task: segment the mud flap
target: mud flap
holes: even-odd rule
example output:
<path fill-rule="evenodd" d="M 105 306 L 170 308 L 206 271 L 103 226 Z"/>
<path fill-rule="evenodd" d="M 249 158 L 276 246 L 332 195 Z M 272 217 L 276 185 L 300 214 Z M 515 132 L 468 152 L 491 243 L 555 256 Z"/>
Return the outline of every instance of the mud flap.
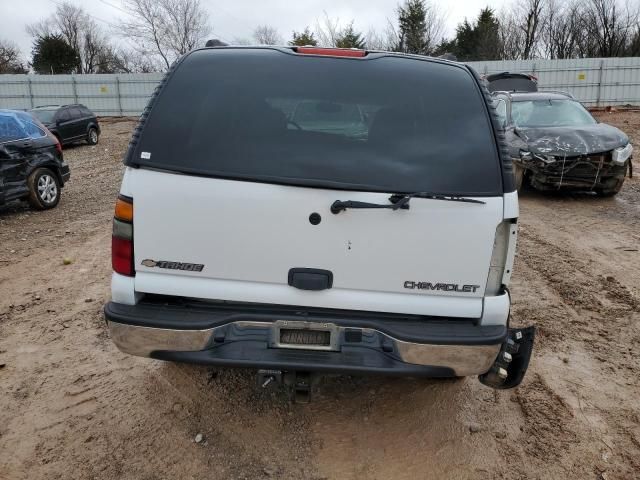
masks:
<path fill-rule="evenodd" d="M 531 326 L 520 329 L 509 329 L 508 335 L 493 365 L 489 371 L 479 376 L 480 382 L 487 386 L 497 389 L 506 389 L 513 388 L 519 385 L 523 379 L 528 368 L 534 343 L 535 331 L 535 327 Z"/>

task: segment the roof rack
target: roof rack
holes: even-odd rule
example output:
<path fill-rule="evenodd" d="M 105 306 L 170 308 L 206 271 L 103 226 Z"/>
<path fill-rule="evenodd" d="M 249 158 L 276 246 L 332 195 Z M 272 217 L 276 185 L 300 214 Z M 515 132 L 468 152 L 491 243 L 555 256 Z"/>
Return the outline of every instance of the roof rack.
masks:
<path fill-rule="evenodd" d="M 77 106 L 81 107 L 85 107 L 85 105 L 80 103 L 73 103 L 71 104 L 58 104 L 44 105 L 40 105 L 33 107 L 33 109 L 46 108 L 54 108 L 73 107 L 77 107 Z"/>

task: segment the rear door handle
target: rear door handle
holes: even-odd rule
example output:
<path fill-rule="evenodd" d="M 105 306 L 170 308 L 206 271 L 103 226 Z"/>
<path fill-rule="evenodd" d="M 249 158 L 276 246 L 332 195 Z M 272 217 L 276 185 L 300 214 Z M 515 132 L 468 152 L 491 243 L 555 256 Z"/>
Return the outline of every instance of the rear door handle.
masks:
<path fill-rule="evenodd" d="M 327 270 L 307 268 L 293 268 L 289 270 L 288 279 L 288 284 L 298 289 L 316 291 L 330 289 L 333 283 L 333 275 L 331 271 Z"/>

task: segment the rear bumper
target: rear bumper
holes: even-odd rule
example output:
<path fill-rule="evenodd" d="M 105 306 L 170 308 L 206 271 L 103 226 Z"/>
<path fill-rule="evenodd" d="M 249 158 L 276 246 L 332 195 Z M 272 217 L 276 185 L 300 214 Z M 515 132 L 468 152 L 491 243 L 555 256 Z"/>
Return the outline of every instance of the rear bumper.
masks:
<path fill-rule="evenodd" d="M 59 168 L 60 176 L 62 180 L 62 185 L 66 184 L 69 180 L 71 175 L 69 166 L 65 162 L 61 162 L 61 164 Z"/>
<path fill-rule="evenodd" d="M 426 319 L 422 321 L 371 316 L 350 316 L 340 312 L 325 314 L 288 310 L 270 311 L 251 309 L 241 310 L 224 307 L 191 308 L 176 306 L 138 304 L 131 306 L 111 302 L 105 306 L 105 315 L 112 340 L 122 352 L 164 360 L 228 367 L 308 371 L 330 373 L 441 377 L 462 376 L 483 374 L 491 368 L 507 335 L 507 327 L 500 325 L 481 326 L 465 320 L 453 319 Z M 309 330 L 324 329 L 331 331 L 331 344 L 323 347 L 279 344 L 279 333 L 282 328 Z"/>

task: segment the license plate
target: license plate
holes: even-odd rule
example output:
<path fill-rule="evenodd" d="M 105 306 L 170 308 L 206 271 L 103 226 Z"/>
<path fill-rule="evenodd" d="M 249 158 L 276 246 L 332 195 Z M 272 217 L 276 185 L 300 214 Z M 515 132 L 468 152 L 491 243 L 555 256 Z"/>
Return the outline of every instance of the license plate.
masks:
<path fill-rule="evenodd" d="M 271 336 L 270 346 L 273 348 L 286 348 L 316 350 L 337 350 L 338 332 L 336 325 L 328 323 L 297 321 L 282 321 L 275 322 Z"/>
<path fill-rule="evenodd" d="M 280 344 L 304 345 L 330 346 L 331 335 L 331 331 L 321 331 L 298 329 L 280 329 Z"/>

